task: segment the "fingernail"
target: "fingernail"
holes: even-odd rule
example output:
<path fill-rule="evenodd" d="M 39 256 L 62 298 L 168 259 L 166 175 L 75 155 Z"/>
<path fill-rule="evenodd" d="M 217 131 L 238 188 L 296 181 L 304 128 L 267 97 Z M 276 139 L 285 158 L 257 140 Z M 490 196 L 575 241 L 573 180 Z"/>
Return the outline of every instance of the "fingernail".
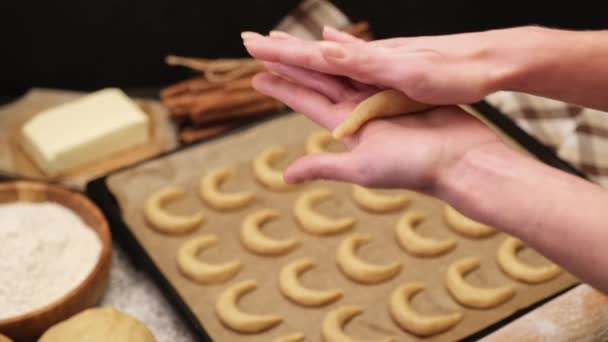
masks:
<path fill-rule="evenodd" d="M 241 37 L 245 42 L 252 39 L 263 37 L 261 34 L 255 32 L 247 31 L 243 31 L 245 32 L 241 32 Z"/>
<path fill-rule="evenodd" d="M 347 57 L 347 52 L 343 47 L 338 44 L 334 42 L 325 41 L 321 41 L 320 44 L 321 51 L 323 54 L 325 56 L 337 59 L 342 59 Z"/>
<path fill-rule="evenodd" d="M 285 32 L 276 30 L 272 30 L 274 31 L 270 31 L 269 36 L 275 38 L 291 38 L 291 35 Z"/>

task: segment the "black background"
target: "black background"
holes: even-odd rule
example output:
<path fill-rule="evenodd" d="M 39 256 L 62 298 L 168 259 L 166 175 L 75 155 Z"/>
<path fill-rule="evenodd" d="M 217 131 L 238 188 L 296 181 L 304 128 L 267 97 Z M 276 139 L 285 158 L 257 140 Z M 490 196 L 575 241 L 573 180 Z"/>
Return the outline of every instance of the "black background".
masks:
<path fill-rule="evenodd" d="M 165 66 L 163 57 L 168 54 L 214 57 L 245 56 L 238 32 L 245 30 L 267 32 L 287 13 L 298 4 L 300 0 L 251 0 L 245 1 L 209 0 L 29 0 L 15 2 L 4 0 L 0 7 L 0 94 L 5 96 L 21 92 L 32 86 L 40 86 L 88 90 L 109 86 L 157 88 L 187 76 L 187 70 Z M 334 0 L 353 20 L 368 19 L 378 37 L 442 34 L 530 24 L 538 24 L 560 28 L 595 29 L 608 27 L 608 18 L 605 1 L 516 1 L 416 0 L 364 1 Z"/>

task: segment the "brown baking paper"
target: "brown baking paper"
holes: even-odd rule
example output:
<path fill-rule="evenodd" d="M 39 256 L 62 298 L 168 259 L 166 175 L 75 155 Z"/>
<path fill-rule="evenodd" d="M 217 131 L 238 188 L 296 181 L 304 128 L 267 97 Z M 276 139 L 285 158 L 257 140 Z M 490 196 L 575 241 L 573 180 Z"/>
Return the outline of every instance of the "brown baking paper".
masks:
<path fill-rule="evenodd" d="M 26 154 L 19 143 L 19 137 L 21 126 L 29 119 L 41 111 L 82 97 L 85 93 L 72 91 L 38 88 L 34 88 L 15 102 L 0 107 L 0 173 L 5 176 L 56 182 L 73 189 L 84 190 L 86 183 L 91 180 L 137 162 L 142 161 L 171 150 L 178 146 L 174 128 L 167 112 L 158 101 L 137 99 L 135 101 L 138 105 L 150 118 L 150 140 L 147 144 L 131 148 L 108 157 L 79 167 L 52 178 L 44 174 Z"/>
<path fill-rule="evenodd" d="M 289 146 L 291 160 L 302 155 L 305 138 L 318 128 L 303 117 L 292 115 L 262 124 L 243 132 L 199 145 L 118 173 L 109 177 L 108 186 L 117 198 L 127 224 L 160 269 L 175 287 L 214 341 L 231 341 L 268 342 L 277 337 L 297 331 L 305 333 L 308 341 L 321 341 L 320 328 L 323 317 L 329 311 L 345 304 L 356 304 L 364 307 L 365 312 L 346 325 L 346 332 L 357 338 L 377 338 L 392 335 L 399 341 L 450 341 L 465 337 L 509 315 L 518 309 L 528 306 L 577 282 L 573 276 L 565 273 L 547 283 L 531 286 L 507 278 L 496 265 L 495 254 L 498 246 L 507 236 L 501 233 L 489 238 L 473 240 L 459 236 L 448 228 L 442 221 L 443 204 L 437 200 L 416 194 L 408 209 L 423 210 L 430 217 L 417 230 L 422 234 L 439 238 L 455 237 L 459 244 L 455 250 L 441 257 L 421 258 L 411 256 L 402 251 L 396 241 L 395 225 L 402 212 L 387 214 L 370 214 L 358 208 L 351 198 L 349 184 L 317 182 L 304 185 L 291 192 L 277 193 L 266 190 L 254 180 L 250 164 L 254 156 L 269 145 Z M 321 211 L 333 216 L 354 215 L 358 221 L 353 231 L 372 233 L 373 241 L 359 249 L 360 258 L 383 264 L 398 259 L 403 265 L 401 273 L 393 280 L 377 285 L 360 285 L 345 278 L 334 263 L 337 244 L 351 233 L 345 233 L 330 237 L 310 236 L 299 229 L 292 215 L 292 205 L 301 190 L 325 185 L 334 191 L 334 199 L 317 207 Z M 425 282 L 426 290 L 413 298 L 413 306 L 422 313 L 444 313 L 458 311 L 464 313 L 464 319 L 450 331 L 423 340 L 399 329 L 389 316 L 388 303 L 390 292 L 400 284 L 413 280 Z M 466 256 L 476 256 L 482 258 L 482 267 L 466 277 L 471 283 L 482 286 L 513 285 L 518 292 L 514 298 L 493 310 L 478 310 L 463 308 L 451 298 L 443 285 L 447 267 L 451 262 Z M 239 259 L 245 266 L 235 278 L 222 285 L 200 286 L 182 276 L 176 267 L 176 251 L 182 243 L 196 235 L 214 233 L 220 238 L 217 246 L 203 253 L 203 259 L 212 263 Z M 188 194 L 168 206 L 168 210 L 178 213 L 189 213 L 203 209 L 207 215 L 207 222 L 198 230 L 186 236 L 175 237 L 158 234 L 146 224 L 142 214 L 142 205 L 146 197 L 158 189 L 174 183 L 187 186 Z M 255 279 L 260 287 L 239 302 L 243 310 L 253 313 L 281 315 L 285 319 L 281 325 L 264 333 L 248 335 L 236 333 L 223 326 L 214 313 L 215 298 L 228 286 L 245 279 Z M 283 216 L 265 227 L 267 234 L 277 237 L 296 237 L 304 243 L 292 253 L 279 257 L 264 257 L 252 255 L 241 246 L 238 239 L 241 222 L 246 215 L 260 208 L 279 208 Z M 304 284 L 317 289 L 342 288 L 346 296 L 333 304 L 320 308 L 304 308 L 292 303 L 281 295 L 277 286 L 278 272 L 284 264 L 303 257 L 314 257 L 320 264 L 301 277 Z M 205 206 L 198 196 L 199 177 L 212 169 L 226 166 L 238 166 L 238 179 L 230 179 L 225 186 L 226 190 L 254 189 L 258 196 L 255 205 L 229 213 L 216 212 Z M 519 254 L 525 260 L 535 265 L 547 261 L 527 248 Z"/>

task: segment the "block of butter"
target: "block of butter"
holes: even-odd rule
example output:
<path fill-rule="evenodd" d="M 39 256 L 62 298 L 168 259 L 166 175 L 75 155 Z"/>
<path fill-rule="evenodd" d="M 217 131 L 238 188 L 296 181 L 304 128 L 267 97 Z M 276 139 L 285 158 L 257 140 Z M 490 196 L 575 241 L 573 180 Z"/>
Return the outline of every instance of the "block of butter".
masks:
<path fill-rule="evenodd" d="M 63 172 L 93 161 L 102 159 L 129 148 L 146 143 L 149 138 L 149 118 L 143 111 L 120 90 L 115 88 L 108 88 L 96 92 L 69 103 L 40 112 L 28 120 L 21 128 L 21 144 L 25 151 L 48 176 L 55 176 Z"/>

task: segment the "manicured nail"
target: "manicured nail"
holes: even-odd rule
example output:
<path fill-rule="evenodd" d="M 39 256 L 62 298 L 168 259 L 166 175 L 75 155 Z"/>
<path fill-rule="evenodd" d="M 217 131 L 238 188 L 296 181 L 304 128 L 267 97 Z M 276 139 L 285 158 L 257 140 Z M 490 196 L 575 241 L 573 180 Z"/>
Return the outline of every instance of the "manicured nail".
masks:
<path fill-rule="evenodd" d="M 285 32 L 276 30 L 272 30 L 274 31 L 270 31 L 269 36 L 275 38 L 282 38 L 280 39 L 289 38 L 293 37 L 289 34 Z"/>
<path fill-rule="evenodd" d="M 343 47 L 338 44 L 334 42 L 326 41 L 321 41 L 320 44 L 321 51 L 323 54 L 325 56 L 337 59 L 342 59 L 347 57 L 347 52 Z"/>
<path fill-rule="evenodd" d="M 242 37 L 243 41 L 247 41 L 253 39 L 263 37 L 261 34 L 255 32 L 247 31 L 243 31 L 245 32 L 241 32 L 241 39 Z"/>

